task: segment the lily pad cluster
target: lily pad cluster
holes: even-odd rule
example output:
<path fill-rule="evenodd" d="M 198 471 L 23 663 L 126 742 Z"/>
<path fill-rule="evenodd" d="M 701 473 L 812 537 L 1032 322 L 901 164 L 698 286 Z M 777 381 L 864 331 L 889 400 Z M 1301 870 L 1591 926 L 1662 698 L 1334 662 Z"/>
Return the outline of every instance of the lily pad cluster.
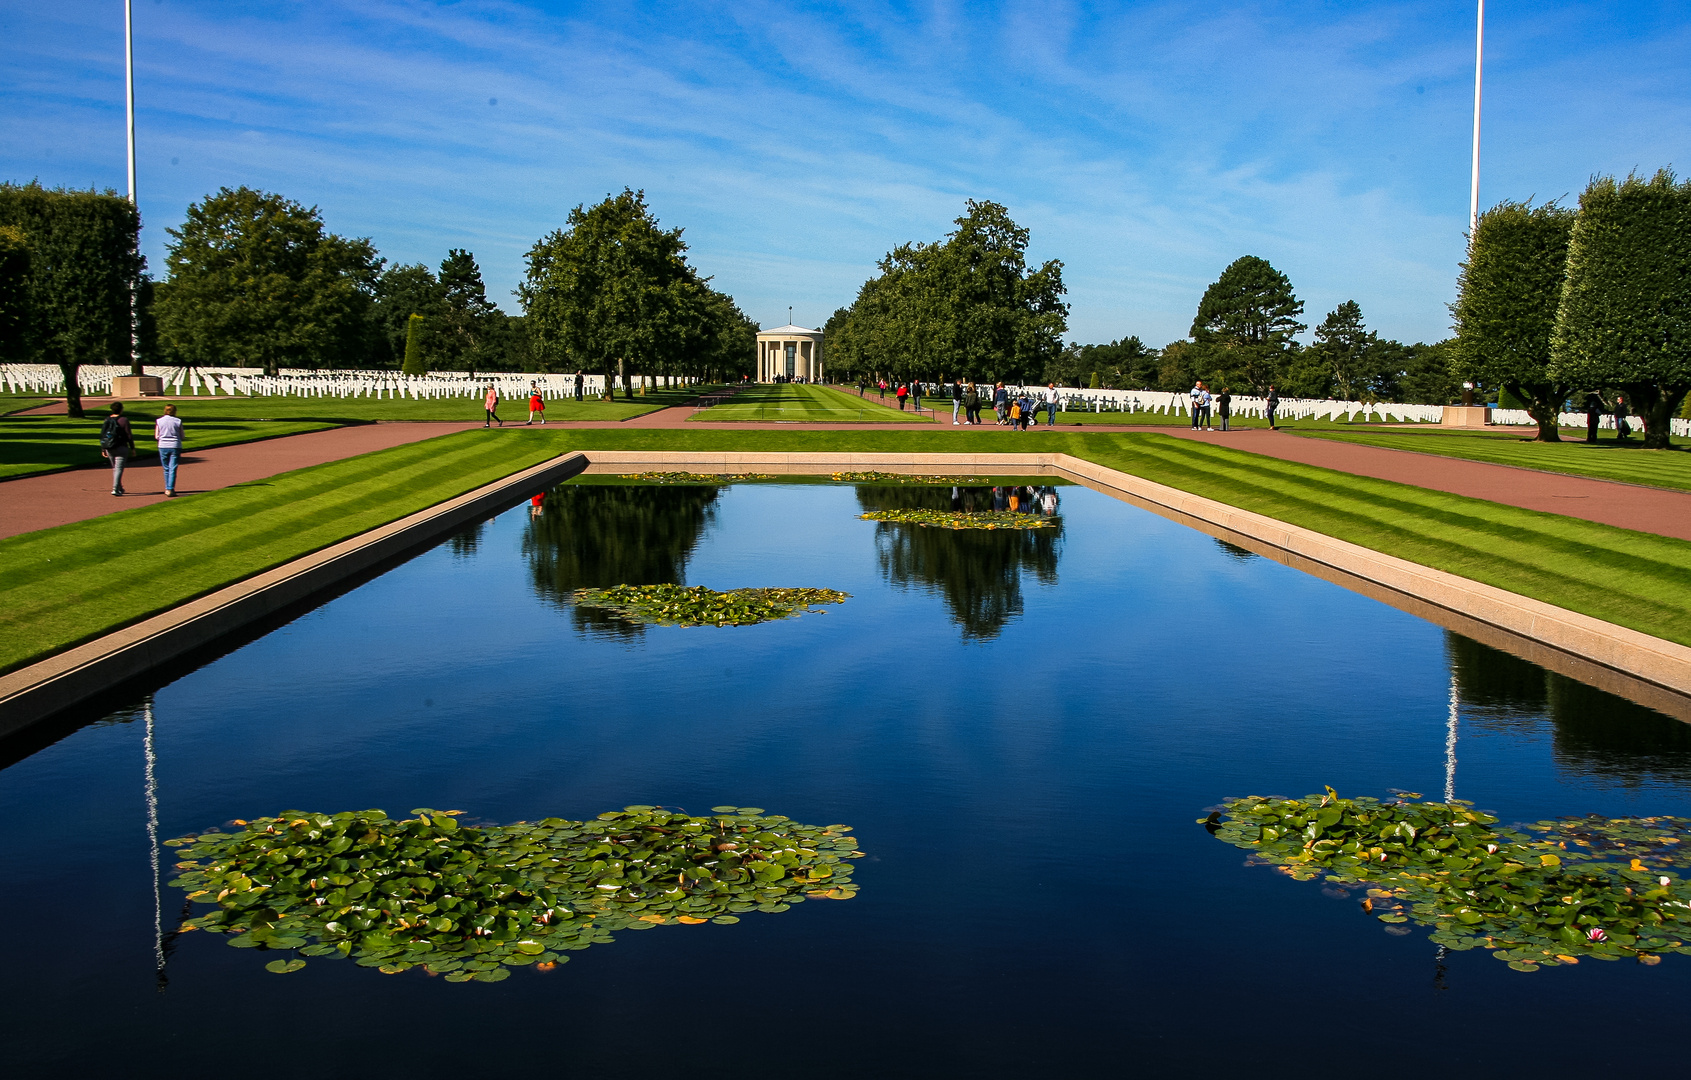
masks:
<path fill-rule="evenodd" d="M 705 485 L 718 485 L 746 481 L 780 479 L 776 474 L 742 473 L 720 474 L 707 474 L 682 471 L 648 472 L 636 474 L 619 474 L 620 479 L 656 484 Z"/>
<path fill-rule="evenodd" d="M 719 591 L 702 586 L 662 585 L 619 585 L 602 589 L 583 589 L 573 592 L 574 601 L 581 606 L 603 608 L 629 621 L 650 624 L 684 626 L 741 626 L 791 617 L 814 610 L 816 605 L 843 603 L 851 594 L 828 589 L 812 588 L 753 588 Z"/>
<path fill-rule="evenodd" d="M 1329 787 L 1324 795 L 1295 799 L 1251 797 L 1229 801 L 1203 821 L 1215 835 L 1298 880 L 1324 879 L 1341 890 L 1365 889 L 1360 905 L 1394 930 L 1407 923 L 1434 927 L 1430 939 L 1453 950 L 1485 948 L 1520 972 L 1579 962 L 1581 958 L 1658 963 L 1663 952 L 1691 953 L 1691 885 L 1679 873 L 1691 864 L 1691 819 L 1670 817 L 1618 818 L 1589 817 L 1537 822 L 1519 829 L 1497 828 L 1498 819 L 1464 801 L 1418 802 L 1412 792 L 1393 800 L 1342 799 Z"/>
<path fill-rule="evenodd" d="M 672 924 L 735 923 L 747 911 L 780 912 L 807 898 L 847 899 L 856 894 L 847 861 L 861 856 L 847 826 L 810 827 L 756 808 L 716 807 L 707 817 L 636 804 L 583 823 L 556 818 L 498 826 L 460 826 L 455 811 L 414 810 L 410 819 L 394 820 L 379 810 L 327 814 L 293 811 L 245 822 L 240 832 L 210 832 L 167 842 L 180 849 L 182 875 L 171 883 L 214 910 L 183 925 L 226 935 L 231 946 L 312 957 L 348 958 L 391 975 L 420 966 L 451 981 L 500 982 L 513 967 L 562 964 L 565 953 L 612 941 L 612 932 Z M 265 966 L 284 974 L 305 967 L 305 961 L 289 954 Z"/>
<path fill-rule="evenodd" d="M 923 485 L 942 485 L 953 486 L 957 485 L 980 486 L 989 483 L 986 479 L 975 477 L 922 475 L 897 473 L 878 471 L 846 471 L 831 473 L 831 479 L 837 482 L 912 484 Z"/>
<path fill-rule="evenodd" d="M 1020 530 L 1052 528 L 1057 526 L 1053 520 L 1040 516 L 1007 511 L 947 511 L 923 509 L 871 510 L 860 515 L 861 520 L 885 521 L 956 530 L 975 529 L 987 530 L 1010 529 Z"/>

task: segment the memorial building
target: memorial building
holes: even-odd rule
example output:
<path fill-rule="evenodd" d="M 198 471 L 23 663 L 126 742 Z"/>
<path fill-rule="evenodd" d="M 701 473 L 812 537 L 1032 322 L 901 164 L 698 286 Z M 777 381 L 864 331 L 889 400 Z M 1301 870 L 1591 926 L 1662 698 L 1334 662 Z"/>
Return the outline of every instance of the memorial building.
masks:
<path fill-rule="evenodd" d="M 782 327 L 760 331 L 757 335 L 757 382 L 790 381 L 821 382 L 823 371 L 821 345 L 823 336 L 821 331 L 790 324 Z"/>

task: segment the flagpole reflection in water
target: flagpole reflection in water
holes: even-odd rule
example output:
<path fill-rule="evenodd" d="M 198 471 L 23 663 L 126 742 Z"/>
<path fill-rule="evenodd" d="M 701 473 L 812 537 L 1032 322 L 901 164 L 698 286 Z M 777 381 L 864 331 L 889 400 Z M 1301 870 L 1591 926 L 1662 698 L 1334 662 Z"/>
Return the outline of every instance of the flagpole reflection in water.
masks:
<path fill-rule="evenodd" d="M 1459 682 L 1453 669 L 1450 680 L 1449 703 L 1445 748 L 1445 776 L 1444 799 L 1447 804 L 1455 799 L 1455 780 L 1457 760 L 1456 751 L 1459 727 L 1460 709 Z M 1439 989 L 1446 989 L 1446 947 L 1440 943 L 1436 948 L 1434 984 Z"/>
<path fill-rule="evenodd" d="M 153 942 L 158 988 L 162 993 L 165 986 L 165 957 L 163 944 L 160 881 L 160 851 L 158 835 L 158 810 L 156 788 L 153 703 L 150 697 L 144 703 L 144 747 L 145 775 L 144 788 L 147 811 L 147 830 L 149 839 L 154 907 L 154 929 Z"/>

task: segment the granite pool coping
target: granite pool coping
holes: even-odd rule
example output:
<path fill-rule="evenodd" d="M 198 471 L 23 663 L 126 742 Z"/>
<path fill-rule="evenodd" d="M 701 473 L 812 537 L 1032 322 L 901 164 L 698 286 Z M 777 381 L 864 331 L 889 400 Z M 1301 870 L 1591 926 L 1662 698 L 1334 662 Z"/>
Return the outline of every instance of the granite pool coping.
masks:
<path fill-rule="evenodd" d="M 434 541 L 476 519 L 583 472 L 604 473 L 623 468 L 814 475 L 867 467 L 887 472 L 1059 476 L 1287 564 L 1677 718 L 1691 721 L 1691 648 L 1415 563 L 1061 453 L 944 454 L 643 451 L 574 451 L 229 586 L 0 678 L 0 737 L 7 736 L 383 563 Z"/>

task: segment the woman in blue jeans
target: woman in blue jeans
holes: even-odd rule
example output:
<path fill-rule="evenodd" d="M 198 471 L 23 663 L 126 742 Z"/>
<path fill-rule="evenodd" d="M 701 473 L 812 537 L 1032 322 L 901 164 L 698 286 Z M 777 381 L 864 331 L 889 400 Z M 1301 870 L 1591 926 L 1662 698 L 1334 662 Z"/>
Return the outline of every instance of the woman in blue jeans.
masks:
<path fill-rule="evenodd" d="M 177 417 L 175 404 L 165 404 L 163 415 L 155 423 L 155 437 L 164 479 L 165 495 L 173 498 L 182 443 L 183 421 Z"/>

